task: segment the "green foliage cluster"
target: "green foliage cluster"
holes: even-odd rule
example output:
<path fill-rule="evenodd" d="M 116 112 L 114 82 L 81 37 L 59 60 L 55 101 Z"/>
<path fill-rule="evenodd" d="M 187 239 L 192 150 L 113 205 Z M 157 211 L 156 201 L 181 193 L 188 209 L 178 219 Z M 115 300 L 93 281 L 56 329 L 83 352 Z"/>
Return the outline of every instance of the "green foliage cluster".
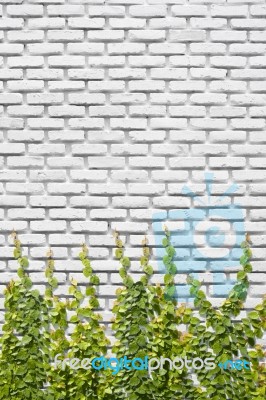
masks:
<path fill-rule="evenodd" d="M 111 350 L 117 359 L 126 356 L 130 359 L 147 357 L 182 358 L 215 358 L 217 364 L 230 359 L 243 358 L 251 362 L 252 369 L 239 371 L 222 369 L 218 366 L 212 370 L 200 369 L 192 372 L 185 367 L 181 370 L 171 369 L 169 363 L 165 362 L 164 367 L 149 374 L 147 370 L 121 370 L 114 376 L 111 370 L 71 369 L 66 363 L 65 368 L 54 368 L 55 355 L 62 354 L 62 358 L 90 358 L 106 356 L 110 344 L 98 311 L 97 288 L 100 282 L 98 276 L 94 274 L 85 243 L 78 256 L 83 266 L 83 275 L 89 281 L 84 289 L 72 278 L 67 299 L 61 300 L 55 295 L 58 285 L 54 272 L 53 254 L 49 250 L 46 268 L 47 287 L 44 295 L 33 289 L 29 275 L 26 271 L 29 264 L 27 257 L 22 255 L 21 244 L 14 231 L 14 257 L 18 262 L 18 280 L 9 282 L 5 292 L 5 322 L 1 339 L 0 368 L 0 399 L 11 400 L 151 400 L 205 400 L 209 399 L 218 400 L 264 400 L 266 384 L 265 368 L 262 363 L 264 351 L 255 341 L 262 338 L 266 327 L 266 303 L 265 299 L 244 317 L 240 318 L 249 287 L 248 274 L 252 271 L 250 241 L 248 235 L 242 245 L 243 254 L 240 259 L 241 269 L 237 276 L 237 282 L 224 303 L 216 309 L 207 299 L 199 281 L 189 276 L 190 292 L 195 298 L 193 310 L 175 300 L 175 277 L 177 270 L 174 260 L 175 250 L 171 243 L 170 234 L 166 227 L 162 244 L 165 250 L 163 261 L 166 269 L 163 286 L 151 284 L 153 272 L 150 262 L 150 249 L 145 237 L 139 264 L 144 274 L 135 282 L 129 274 L 131 261 L 125 254 L 125 248 L 117 232 L 115 232 L 115 255 L 120 264 L 120 274 L 123 286 L 117 290 L 117 298 L 113 308 L 112 327 L 116 340 Z"/>

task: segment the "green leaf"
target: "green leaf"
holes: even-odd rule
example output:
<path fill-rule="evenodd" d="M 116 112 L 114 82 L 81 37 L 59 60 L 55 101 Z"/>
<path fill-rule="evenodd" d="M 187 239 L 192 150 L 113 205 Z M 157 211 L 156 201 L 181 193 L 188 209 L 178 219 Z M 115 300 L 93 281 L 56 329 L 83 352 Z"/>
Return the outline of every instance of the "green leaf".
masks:
<path fill-rule="evenodd" d="M 223 334 L 226 330 L 224 326 L 217 326 L 219 327 L 215 328 L 215 332 L 220 335 L 221 334 Z"/>
<path fill-rule="evenodd" d="M 251 311 L 253 312 L 248 313 L 248 317 L 253 320 L 254 320 L 259 318 L 259 314 L 255 311 Z"/>
<path fill-rule="evenodd" d="M 25 273 L 24 272 L 23 268 L 19 267 L 21 268 L 18 268 L 17 273 L 17 274 L 21 279 L 23 277 Z"/>
<path fill-rule="evenodd" d="M 130 265 L 130 259 L 127 257 L 123 257 L 121 260 L 121 264 L 125 267 L 129 267 Z"/>
<path fill-rule="evenodd" d="M 145 267 L 144 268 L 144 272 L 148 275 L 152 275 L 153 274 L 153 270 L 152 266 L 148 265 Z"/>
<path fill-rule="evenodd" d="M 92 272 L 92 268 L 90 266 L 86 266 L 83 270 L 83 272 L 84 276 L 88 278 L 88 276 L 89 278 Z"/>
<path fill-rule="evenodd" d="M 166 247 L 168 246 L 169 242 L 167 238 L 163 238 L 162 243 L 163 246 Z"/>
<path fill-rule="evenodd" d="M 244 271 L 239 271 L 237 275 L 237 279 L 239 280 L 243 280 L 246 276 L 246 272 Z"/>
<path fill-rule="evenodd" d="M 86 294 L 87 296 L 91 296 L 95 294 L 95 288 L 93 287 L 87 287 L 86 290 Z"/>
<path fill-rule="evenodd" d="M 19 264 L 20 262 L 21 267 L 26 268 L 29 266 L 29 262 L 27 258 L 24 256 L 25 257 L 21 257 L 19 260 Z"/>
<path fill-rule="evenodd" d="M 167 285 L 171 283 L 172 283 L 173 279 L 173 276 L 169 274 L 166 274 L 164 277 L 164 283 Z"/>
<path fill-rule="evenodd" d="M 98 276 L 96 275 L 92 275 L 90 278 L 90 283 L 94 285 L 98 285 L 100 284 L 100 280 Z"/>
<path fill-rule="evenodd" d="M 120 259 L 123 255 L 123 249 L 119 249 L 121 248 L 117 249 L 116 248 L 115 254 L 116 258 Z"/>

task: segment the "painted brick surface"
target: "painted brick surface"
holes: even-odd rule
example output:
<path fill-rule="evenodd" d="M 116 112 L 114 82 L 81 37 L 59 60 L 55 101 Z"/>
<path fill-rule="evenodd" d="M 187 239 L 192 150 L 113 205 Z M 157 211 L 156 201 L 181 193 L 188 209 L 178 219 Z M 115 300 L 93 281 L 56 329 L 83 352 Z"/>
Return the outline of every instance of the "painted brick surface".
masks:
<path fill-rule="evenodd" d="M 250 232 L 254 245 L 254 271 L 251 275 L 251 285 L 247 306 L 252 307 L 265 292 L 266 220 L 266 137 L 265 133 L 266 103 L 266 0 L 160 0 L 72 0 L 0 0 L 0 198 L 0 249 L 1 289 L 15 275 L 16 265 L 11 259 L 10 232 L 16 228 L 26 252 L 31 258 L 32 279 L 37 287 L 44 290 L 44 261 L 49 245 L 53 249 L 59 283 L 58 294 L 67 295 L 66 286 L 72 275 L 84 284 L 77 256 L 80 244 L 86 240 L 94 266 L 101 278 L 100 303 L 107 322 L 116 288 L 120 285 L 117 261 L 113 260 L 112 229 L 119 230 L 128 247 L 127 253 L 133 258 L 132 271 L 136 276 L 141 272 L 137 261 L 143 236 L 147 233 L 150 246 L 156 244 L 151 225 L 154 213 L 159 213 L 162 220 L 167 220 L 169 210 L 194 208 L 195 200 L 183 193 L 186 184 L 202 199 L 206 198 L 204 172 L 213 172 L 213 197 L 221 196 L 232 183 L 238 184 L 238 191 L 227 195 L 224 202 L 242 205 L 245 219 L 245 229 Z M 224 282 L 230 285 L 238 268 L 216 268 L 216 281 L 205 264 L 197 263 L 197 273 L 214 304 L 218 304 L 225 295 Z M 180 272 L 178 280 L 185 292 L 186 262 L 193 249 L 178 250 L 177 262 Z M 203 233 L 198 231 L 193 243 L 204 248 Z M 152 278 L 154 282 L 162 282 L 157 263 L 152 260 L 156 275 Z M 230 246 L 231 235 L 229 231 L 226 244 Z"/>

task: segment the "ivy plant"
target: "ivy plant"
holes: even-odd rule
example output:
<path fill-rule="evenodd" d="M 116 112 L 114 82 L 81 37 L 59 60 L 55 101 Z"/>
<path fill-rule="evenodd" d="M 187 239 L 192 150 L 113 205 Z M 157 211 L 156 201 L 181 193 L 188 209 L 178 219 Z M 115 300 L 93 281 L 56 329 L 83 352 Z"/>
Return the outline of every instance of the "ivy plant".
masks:
<path fill-rule="evenodd" d="M 106 337 L 103 326 L 100 325 L 101 316 L 94 311 L 100 306 L 96 296 L 96 290 L 95 286 L 100 283 L 99 279 L 93 272 L 90 261 L 88 257 L 88 250 L 87 245 L 83 244 L 79 257 L 83 265 L 83 274 L 90 281 L 84 294 L 74 279 L 71 280 L 71 285 L 69 289 L 69 293 L 72 297 L 63 308 L 64 314 L 60 325 L 64 328 L 67 323 L 75 325 L 73 331 L 70 335 L 68 340 L 65 340 L 65 333 L 59 330 L 58 338 L 55 334 L 55 339 L 60 339 L 57 343 L 55 355 L 62 354 L 61 362 L 65 358 L 76 358 L 80 360 L 88 359 L 88 364 L 93 358 L 105 355 L 109 341 Z M 105 386 L 103 380 L 101 372 L 84 364 L 86 368 L 72 369 L 68 363 L 61 364 L 57 367 L 54 366 L 50 381 L 49 393 L 52 393 L 55 399 L 81 400 L 92 399 L 98 400 L 100 393 L 104 391 Z M 68 321 L 65 312 L 67 309 L 72 315 Z M 58 311 L 57 315 L 60 319 L 60 314 Z M 55 301 L 56 307 L 58 307 L 57 301 Z"/>
<path fill-rule="evenodd" d="M 9 283 L 5 291 L 5 322 L 3 326 L 3 335 L 1 339 L 0 378 L 0 399 L 7 400 L 38 400 L 51 399 L 51 397 L 44 392 L 43 388 L 47 380 L 47 376 L 50 366 L 49 361 L 50 348 L 48 326 L 49 328 L 49 320 L 48 309 L 44 299 L 37 290 L 32 289 L 32 283 L 26 271 L 29 264 L 27 257 L 23 256 L 20 242 L 15 232 L 13 232 L 12 236 L 14 240 L 14 258 L 18 261 L 19 267 L 17 271 L 18 279 Z"/>
<path fill-rule="evenodd" d="M 165 250 L 163 261 L 167 273 L 163 276 L 164 285 L 151 285 L 153 270 L 150 264 L 151 252 L 146 237 L 143 242 L 140 263 L 143 274 L 135 282 L 130 274 L 131 261 L 125 254 L 125 248 L 119 234 L 115 232 L 115 255 L 120 264 L 120 274 L 122 287 L 117 290 L 117 298 L 113 309 L 114 317 L 112 328 L 116 341 L 112 347 L 105 333 L 105 328 L 98 310 L 97 287 L 100 283 L 98 276 L 93 271 L 87 247 L 84 243 L 79 255 L 84 275 L 88 280 L 86 287 L 82 287 L 71 278 L 68 298 L 62 299 L 55 295 L 58 283 L 54 273 L 55 266 L 52 251 L 48 252 L 45 273 L 47 281 L 47 287 L 44 296 L 34 289 L 27 269 L 29 265 L 27 257 L 23 256 L 20 241 L 14 231 L 14 257 L 18 262 L 18 279 L 8 284 L 5 293 L 5 321 L 1 338 L 0 367 L 0 399 L 7 400 L 147 400 L 205 400 L 209 399 L 246 400 L 264 400 L 266 383 L 263 363 L 264 351 L 257 341 L 263 338 L 266 326 L 266 299 L 242 317 L 249 286 L 248 274 L 252 272 L 252 260 L 251 242 L 248 234 L 242 245 L 243 253 L 240 259 L 241 270 L 237 273 L 237 281 L 227 298 L 220 307 L 214 307 L 208 299 L 198 280 L 188 276 L 189 291 L 194 297 L 194 310 L 184 304 L 178 304 L 174 296 L 178 286 L 175 281 L 177 270 L 175 263 L 175 250 L 171 243 L 171 235 L 166 227 L 162 245 Z M 62 364 L 65 358 L 92 359 L 96 357 L 107 357 L 111 355 L 119 359 L 126 357 L 130 359 L 160 358 L 171 359 L 177 357 L 190 359 L 197 358 L 215 358 L 215 368 L 211 370 L 203 369 L 171 369 L 169 361 L 165 361 L 163 368 L 149 372 L 146 368 L 128 370 L 124 368 L 114 374 L 112 369 L 70 368 L 68 362 Z M 235 370 L 223 367 L 226 360 L 244 359 L 250 362 L 251 369 Z M 59 355 L 59 365 L 55 366 L 55 357 Z M 135 365 L 142 367 L 139 360 Z"/>

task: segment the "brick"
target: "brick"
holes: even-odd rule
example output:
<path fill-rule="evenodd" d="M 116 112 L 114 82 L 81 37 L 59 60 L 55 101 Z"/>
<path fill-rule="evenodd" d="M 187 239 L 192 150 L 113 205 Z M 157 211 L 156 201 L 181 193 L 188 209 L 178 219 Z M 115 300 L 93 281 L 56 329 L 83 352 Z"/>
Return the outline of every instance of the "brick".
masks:
<path fill-rule="evenodd" d="M 116 30 L 114 31 L 112 30 L 105 29 L 103 30 L 88 31 L 87 36 L 89 42 L 101 42 L 102 45 L 104 44 L 102 42 L 120 42 L 124 40 L 124 31 L 122 30 Z"/>
<path fill-rule="evenodd" d="M 105 22 L 104 18 L 95 18 L 75 17 L 69 17 L 68 20 L 68 24 L 69 28 L 74 29 L 82 29 L 87 30 L 96 29 L 100 29 L 104 28 Z"/>
<path fill-rule="evenodd" d="M 33 94 L 28 94 L 27 97 L 28 104 L 58 104 L 62 103 L 64 98 L 62 94 L 60 93 L 56 94 L 52 93 L 35 93 Z"/>
<path fill-rule="evenodd" d="M 30 196 L 30 203 L 31 207 L 43 207 L 47 208 L 54 207 L 65 207 L 66 205 L 66 197 L 62 196 Z M 48 223 L 47 226 L 49 225 Z M 49 232 L 49 227 L 48 230 Z"/>
<path fill-rule="evenodd" d="M 111 43 L 113 44 L 108 44 L 108 54 L 112 55 L 125 54 L 125 55 L 132 54 L 143 54 L 145 50 L 145 44 L 141 43 Z"/>
<path fill-rule="evenodd" d="M 28 50 L 30 54 L 35 55 L 41 55 L 58 54 L 62 54 L 63 52 L 63 44 L 43 43 L 39 44 L 41 43 L 35 44 L 36 43 L 32 44 L 29 44 L 28 46 Z"/>
<path fill-rule="evenodd" d="M 12 31 L 8 32 L 7 37 L 8 41 L 13 42 L 20 42 L 24 43 L 38 42 L 43 41 L 44 37 L 44 32 L 40 30 L 30 31 L 32 30 L 25 31 L 20 30 L 16 31 Z"/>
<path fill-rule="evenodd" d="M 105 5 L 107 6 L 100 6 L 102 5 L 96 6 L 93 5 L 89 7 L 89 16 L 96 17 L 123 17 L 125 14 L 125 7 L 121 6 L 111 6 Z"/>
<path fill-rule="evenodd" d="M 13 92 L 34 92 L 43 90 L 44 86 L 44 82 L 36 80 L 21 80 L 17 81 L 13 80 L 7 82 L 7 89 Z"/>
<path fill-rule="evenodd" d="M 16 5 L 8 5 L 7 8 L 7 14 L 13 17 L 21 17 L 25 18 L 30 17 L 37 17 L 35 16 L 41 17 L 43 14 L 43 5 L 23 4 L 18 6 Z"/>
<path fill-rule="evenodd" d="M 129 171 L 121 170 L 116 170 L 118 171 L 113 171 L 111 172 L 111 176 L 113 181 L 120 181 L 124 182 L 129 181 L 134 181 L 138 182 L 139 181 L 144 182 L 148 181 L 148 172 L 144 170 L 139 170 L 135 171 L 133 170 Z"/>
<path fill-rule="evenodd" d="M 254 18 L 250 19 L 248 18 L 244 18 L 246 19 L 231 19 L 231 24 L 232 28 L 237 29 L 245 29 L 249 30 L 258 29 L 262 29 L 266 27 L 266 20 L 264 19 L 258 19 Z"/>
<path fill-rule="evenodd" d="M 88 164 L 90 168 L 99 169 L 119 169 L 124 167 L 125 165 L 125 161 L 124 157 L 104 157 L 106 158 L 98 157 L 89 157 L 88 160 Z"/>
<path fill-rule="evenodd" d="M 44 64 L 44 58 L 41 56 L 22 56 L 20 57 L 8 57 L 8 67 L 11 68 L 25 68 L 42 67 Z"/>
<path fill-rule="evenodd" d="M 75 155 L 84 155 L 82 156 L 89 155 L 102 155 L 106 154 L 107 150 L 107 146 L 103 144 L 91 144 L 87 145 L 81 144 L 83 145 L 72 145 L 72 154 Z"/>
<path fill-rule="evenodd" d="M 212 66 L 216 67 L 227 68 L 244 68 L 246 65 L 247 61 L 245 57 L 237 56 L 214 56 L 210 58 L 210 62 Z"/>
<path fill-rule="evenodd" d="M 39 80 L 47 80 L 45 81 L 54 80 L 62 80 L 64 75 L 63 69 L 42 69 L 42 70 L 35 68 L 37 69 L 27 69 L 27 77 L 28 79 Z"/>
<path fill-rule="evenodd" d="M 134 18 L 126 17 L 122 19 L 120 18 L 110 18 L 109 21 L 110 27 L 113 29 L 129 30 L 130 29 L 141 29 L 145 28 L 146 24 L 146 22 L 147 21 L 136 18 Z"/>
<path fill-rule="evenodd" d="M 210 34 L 211 41 L 216 42 L 227 42 L 225 43 L 232 42 L 245 42 L 247 39 L 247 33 L 243 31 L 231 31 L 227 30 L 228 36 L 223 34 L 225 33 L 222 31 L 211 31 Z"/>
<path fill-rule="evenodd" d="M 95 104 L 99 105 L 101 104 L 105 104 L 105 95 L 101 93 L 93 94 L 86 93 L 81 96 L 78 94 L 72 93 L 74 94 L 69 94 L 69 102 L 70 104 L 87 105 Z"/>
<path fill-rule="evenodd" d="M 212 17 L 247 17 L 248 15 L 248 6 L 246 5 L 237 5 L 233 6 L 225 5 L 227 6 L 220 5 L 212 5 L 211 8 L 211 13 Z"/>
<path fill-rule="evenodd" d="M 185 18 L 167 17 L 167 16 L 164 18 L 154 18 L 150 19 L 150 21 L 149 25 L 151 28 L 152 29 L 182 29 L 186 27 L 186 20 Z"/>
<path fill-rule="evenodd" d="M 129 15 L 133 17 L 144 18 L 165 17 L 167 12 L 166 6 L 162 5 L 150 6 L 134 5 L 129 7 Z"/>
<path fill-rule="evenodd" d="M 63 105 L 65 106 L 52 106 L 48 107 L 48 112 L 49 116 L 54 117 L 70 117 L 81 116 L 85 115 L 85 108 L 81 106 L 76 106 L 70 105 L 72 106 Z"/>
<path fill-rule="evenodd" d="M 76 183 L 48 183 L 47 188 L 48 193 L 51 194 L 70 194 L 85 193 L 85 186 L 84 184 Z"/>
<path fill-rule="evenodd" d="M 203 56 L 187 56 L 183 55 L 185 56 L 170 56 L 169 60 L 171 65 L 178 67 L 205 67 L 206 62 L 206 58 Z"/>
<path fill-rule="evenodd" d="M 203 16 L 207 15 L 207 6 L 201 5 L 175 5 L 177 6 L 172 6 L 171 10 L 173 15 L 176 16 L 182 16 L 186 17 L 195 16 Z"/>
<path fill-rule="evenodd" d="M 24 21 L 23 18 L 8 18 L 2 17 L 0 20 L 0 29 L 6 30 L 17 29 L 22 29 L 24 25 Z"/>
<path fill-rule="evenodd" d="M 226 52 L 226 45 L 223 43 L 194 43 L 190 44 L 190 49 L 192 54 L 225 54 Z"/>
<path fill-rule="evenodd" d="M 40 18 L 30 18 L 28 21 L 28 27 L 33 30 L 36 29 L 41 29 L 45 30 L 54 29 L 63 29 L 65 26 L 65 22 L 64 18 L 56 17 L 55 18 L 51 17 L 44 17 Z"/>
<path fill-rule="evenodd" d="M 43 184 L 37 183 L 27 183 L 27 185 L 24 184 L 26 183 L 15 183 L 17 184 L 11 183 L 7 183 L 6 185 L 6 189 L 7 193 L 27 194 L 39 194 L 43 193 L 44 189 L 44 188 Z"/>
<path fill-rule="evenodd" d="M 99 68 L 100 69 L 88 69 L 84 70 L 80 69 L 69 69 L 68 71 L 68 75 L 69 79 L 78 80 L 100 80 L 104 79 L 104 70 Z"/>
<path fill-rule="evenodd" d="M 86 210 L 80 209 L 61 209 L 57 208 L 55 209 L 50 209 L 49 211 L 49 215 L 51 219 L 62 220 L 67 220 L 86 219 Z"/>
<path fill-rule="evenodd" d="M 27 129 L 23 130 L 9 130 L 7 136 L 9 141 L 14 142 L 32 142 L 30 143 L 36 142 L 40 142 L 44 140 L 44 133 L 43 131 L 25 130 Z"/>
<path fill-rule="evenodd" d="M 224 18 L 215 18 L 205 17 L 207 18 L 201 17 L 192 17 L 190 20 L 191 26 L 192 28 L 205 29 L 225 29 L 227 26 L 227 20 Z"/>
<path fill-rule="evenodd" d="M 25 153 L 25 145 L 21 143 L 15 144 L 10 144 L 12 143 L 7 144 L 3 143 L 5 144 L 1 144 L 0 149 L 0 154 L 21 154 Z"/>
<path fill-rule="evenodd" d="M 74 42 L 79 42 L 84 40 L 84 32 L 81 30 L 49 30 L 47 33 L 47 37 L 49 42 L 67 42 L 65 43 Z"/>
<path fill-rule="evenodd" d="M 169 38 L 170 42 L 201 42 L 206 40 L 206 32 L 203 30 L 192 30 L 188 31 L 182 30 L 170 30 L 169 34 Z"/>
<path fill-rule="evenodd" d="M 89 66 L 92 67 L 119 67 L 124 65 L 125 63 L 125 56 L 103 56 L 99 57 L 95 56 L 91 56 L 89 60 Z"/>
<path fill-rule="evenodd" d="M 49 16 L 64 16 L 66 17 L 71 16 L 84 15 L 85 10 L 83 5 L 48 5 L 47 7 L 47 11 Z"/>
<path fill-rule="evenodd" d="M 171 81 L 169 85 L 169 87 L 170 91 L 183 92 L 201 92 L 205 91 L 206 85 L 206 83 L 201 81 Z M 206 94 L 207 96 L 209 95 L 207 94 Z"/>
<path fill-rule="evenodd" d="M 266 44 L 246 43 L 244 44 L 231 44 L 229 47 L 230 54 L 240 54 L 251 55 L 264 53 L 266 50 Z"/>
<path fill-rule="evenodd" d="M 161 42 L 165 40 L 166 35 L 165 31 L 157 30 L 141 31 L 143 30 L 130 30 L 128 36 L 130 41 L 135 42 L 157 42 L 157 41 Z"/>
<path fill-rule="evenodd" d="M 56 182 L 62 181 L 62 182 L 66 181 L 67 177 L 66 172 L 61 170 L 55 170 L 47 171 L 37 170 L 35 171 L 30 171 L 30 180 L 33 182 L 39 182 L 58 181 Z"/>
<path fill-rule="evenodd" d="M 202 93 L 198 94 L 192 94 L 190 97 L 191 102 L 194 104 L 204 104 L 208 105 L 213 104 L 225 104 L 227 99 L 227 95 L 223 93 L 224 94 L 206 93 Z"/>
<path fill-rule="evenodd" d="M 13 220 L 30 220 L 34 219 L 39 220 L 43 220 L 45 217 L 45 210 L 43 209 L 37 208 L 33 210 L 34 209 L 29 209 L 13 208 L 8 210 L 8 217 L 12 219 Z"/>
<path fill-rule="evenodd" d="M 266 65 L 266 56 L 257 56 L 255 57 L 250 57 L 250 65 L 253 67 L 262 67 Z"/>
<path fill-rule="evenodd" d="M 259 17 L 266 16 L 266 6 L 264 5 L 254 5 L 250 7 L 250 12 L 252 16 L 257 16 Z"/>
<path fill-rule="evenodd" d="M 40 167 L 44 166 L 44 161 L 43 157 L 23 157 L 21 156 L 17 157 L 15 156 L 11 156 L 7 158 L 7 164 L 9 167 L 24 168 L 36 167 Z"/>
<path fill-rule="evenodd" d="M 195 79 L 207 80 L 224 79 L 225 79 L 227 73 L 226 69 L 210 68 L 191 68 L 190 71 L 191 77 Z M 223 83 L 225 83 L 224 80 Z M 211 84 L 213 83 L 212 81 Z"/>
<path fill-rule="evenodd" d="M 185 54 L 186 50 L 186 48 L 185 44 L 179 43 L 166 43 L 162 44 L 158 43 L 159 44 L 155 43 L 156 44 L 150 44 L 149 47 L 149 53 L 152 54 L 157 54 L 162 55 L 162 54 L 166 55 Z"/>
<path fill-rule="evenodd" d="M 24 181 L 26 177 L 26 171 L 20 170 L 22 171 L 13 171 L 3 170 L 5 171 L 0 171 L 0 181 L 3 182 L 14 181 L 18 182 L 20 181 Z"/>
<path fill-rule="evenodd" d="M 0 44 L 0 55 L 17 55 L 22 54 L 23 50 L 23 45 L 21 44 Z"/>
<path fill-rule="evenodd" d="M 7 112 L 9 115 L 18 116 L 40 116 L 43 114 L 44 108 L 45 107 L 39 106 L 32 106 L 23 105 L 19 106 L 8 106 L 7 108 Z"/>
<path fill-rule="evenodd" d="M 8 93 L 6 94 L 0 93 L 0 104 L 21 104 L 22 102 L 22 95 L 18 93 Z"/>
<path fill-rule="evenodd" d="M 123 68 L 122 70 L 119 68 L 112 68 L 114 69 L 109 69 L 109 75 L 110 79 L 145 79 L 146 77 L 146 70 L 143 68 L 136 68 L 138 69 L 130 68 Z M 131 64 L 131 62 L 129 59 L 129 63 Z"/>
<path fill-rule="evenodd" d="M 151 78 L 153 79 L 176 80 L 182 80 L 187 78 L 187 69 L 185 68 L 152 68 L 151 71 Z"/>
<path fill-rule="evenodd" d="M 13 79 L 17 80 L 19 79 L 23 79 L 23 70 L 21 69 L 12 70 L 12 71 L 6 68 L 2 68 L 1 70 L 0 68 L 0 79 L 4 81 L 5 80 L 9 80 Z M 5 95 L 6 96 L 8 96 L 7 92 Z"/>
<path fill-rule="evenodd" d="M 78 67 L 76 66 L 83 67 L 85 64 L 85 58 L 82 56 L 49 56 L 48 59 L 49 66 L 62 67 Z"/>
<path fill-rule="evenodd" d="M 95 181 L 104 181 L 107 179 L 108 173 L 106 170 L 87 170 L 89 171 L 83 170 L 74 170 L 70 172 L 70 175 L 73 181 L 78 181 L 82 182 L 82 181 L 86 182 Z"/>
<path fill-rule="evenodd" d="M 138 69 L 134 70 L 138 72 L 139 68 L 146 67 L 161 67 L 165 65 L 165 56 L 152 56 L 144 55 L 142 56 L 129 56 L 128 59 L 130 67 L 134 67 Z"/>

